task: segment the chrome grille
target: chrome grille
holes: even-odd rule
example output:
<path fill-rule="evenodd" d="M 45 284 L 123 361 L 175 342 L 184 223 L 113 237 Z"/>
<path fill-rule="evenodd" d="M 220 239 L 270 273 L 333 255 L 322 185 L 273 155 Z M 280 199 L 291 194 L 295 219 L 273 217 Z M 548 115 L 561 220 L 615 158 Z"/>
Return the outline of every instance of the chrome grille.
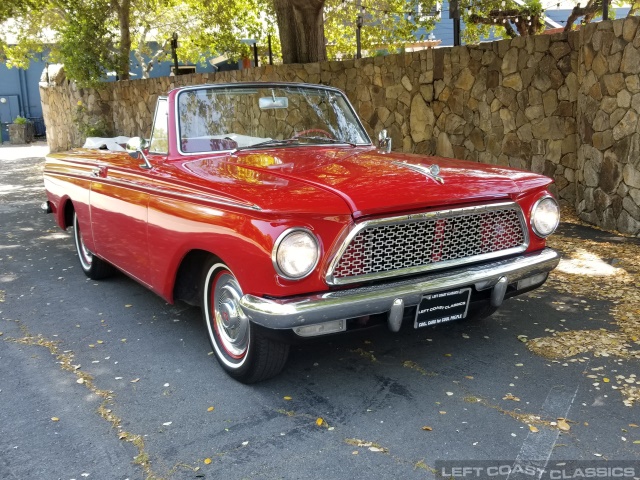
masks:
<path fill-rule="evenodd" d="M 328 278 L 329 283 L 336 284 L 415 273 L 426 270 L 447 267 L 463 263 L 498 257 L 526 249 L 528 238 L 519 206 L 514 203 L 465 208 L 366 222 L 362 225 L 347 239 L 348 245 L 334 263 Z"/>

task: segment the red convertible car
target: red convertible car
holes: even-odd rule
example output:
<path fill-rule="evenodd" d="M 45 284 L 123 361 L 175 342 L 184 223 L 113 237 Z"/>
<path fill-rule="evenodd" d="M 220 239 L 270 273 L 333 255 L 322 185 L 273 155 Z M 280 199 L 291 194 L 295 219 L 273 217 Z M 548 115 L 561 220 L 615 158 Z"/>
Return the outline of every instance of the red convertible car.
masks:
<path fill-rule="evenodd" d="M 327 335 L 383 323 L 394 333 L 402 327 L 418 329 L 464 318 L 489 316 L 505 299 L 541 286 L 558 262 L 559 255 L 544 244 L 559 222 L 559 206 L 547 189 L 552 179 L 530 172 L 457 160 L 391 152 L 391 142 L 383 130 L 374 146 L 343 92 L 327 86 L 286 83 L 240 83 L 177 88 L 158 100 L 150 140 L 130 139 L 127 153 L 87 148 L 47 156 L 44 177 L 48 200 L 42 207 L 53 214 L 60 228 L 73 227 L 76 250 L 84 273 L 94 280 L 106 277 L 117 268 L 170 302 L 181 300 L 201 307 L 212 349 L 221 366 L 233 377 L 248 384 L 274 376 L 283 369 L 293 339 Z"/>

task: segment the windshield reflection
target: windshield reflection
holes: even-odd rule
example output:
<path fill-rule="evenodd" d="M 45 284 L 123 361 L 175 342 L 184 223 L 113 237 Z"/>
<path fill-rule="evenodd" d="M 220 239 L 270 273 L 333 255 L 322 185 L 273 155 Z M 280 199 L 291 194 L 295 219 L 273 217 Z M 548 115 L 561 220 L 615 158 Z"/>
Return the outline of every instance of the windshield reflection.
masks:
<path fill-rule="evenodd" d="M 250 85 L 242 87 L 205 87 L 183 91 L 177 96 L 180 143 L 180 150 L 184 153 L 196 153 L 258 148 L 273 146 L 325 145 L 339 144 L 370 145 L 368 137 L 348 102 L 340 92 L 319 87 L 299 86 L 260 86 Z"/>

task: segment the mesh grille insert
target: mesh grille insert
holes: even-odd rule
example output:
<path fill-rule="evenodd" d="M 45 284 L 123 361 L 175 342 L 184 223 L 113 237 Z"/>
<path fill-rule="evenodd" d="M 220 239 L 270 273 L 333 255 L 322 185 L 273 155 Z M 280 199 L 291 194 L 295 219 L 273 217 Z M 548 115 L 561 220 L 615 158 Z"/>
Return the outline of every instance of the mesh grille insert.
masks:
<path fill-rule="evenodd" d="M 339 279 L 425 266 L 441 262 L 444 268 L 448 261 L 470 258 L 516 248 L 525 244 L 526 239 L 520 219 L 519 209 L 510 206 L 497 209 L 482 210 L 462 209 L 450 216 L 446 215 L 389 224 L 373 224 L 363 229 L 353 238 L 334 269 L 333 277 Z"/>

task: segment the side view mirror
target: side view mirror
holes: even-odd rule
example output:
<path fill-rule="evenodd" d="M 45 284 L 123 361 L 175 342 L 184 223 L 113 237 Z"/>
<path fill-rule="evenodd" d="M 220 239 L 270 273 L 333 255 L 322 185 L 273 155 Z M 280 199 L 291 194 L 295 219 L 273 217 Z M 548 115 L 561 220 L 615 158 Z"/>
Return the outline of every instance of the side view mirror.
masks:
<path fill-rule="evenodd" d="M 150 142 L 140 137 L 131 137 L 127 143 L 125 148 L 128 153 L 132 158 L 137 159 L 141 157 L 144 161 L 144 164 L 140 164 L 140 168 L 149 169 L 153 168 L 145 153 L 144 155 L 144 150 L 148 148 Z"/>
<path fill-rule="evenodd" d="M 378 137 L 378 148 L 381 153 L 390 153 L 392 146 L 392 139 L 388 136 L 386 128 L 379 132 Z"/>

